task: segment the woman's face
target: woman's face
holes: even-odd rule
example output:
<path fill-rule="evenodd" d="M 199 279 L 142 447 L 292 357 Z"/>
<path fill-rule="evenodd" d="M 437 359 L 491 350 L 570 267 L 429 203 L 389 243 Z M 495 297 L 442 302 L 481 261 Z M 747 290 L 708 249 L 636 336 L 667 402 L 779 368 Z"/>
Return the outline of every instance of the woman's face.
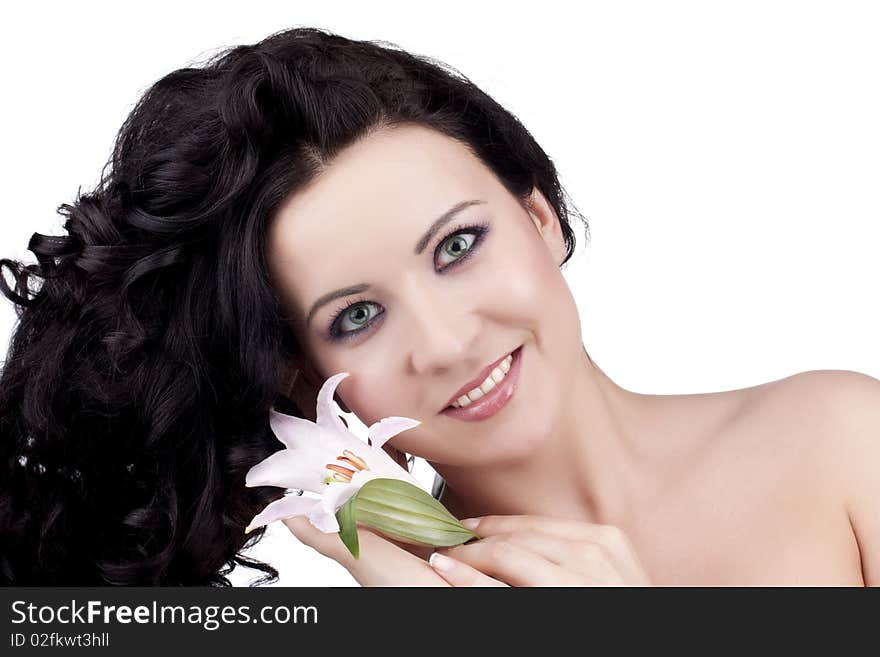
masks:
<path fill-rule="evenodd" d="M 573 298 L 558 268 L 566 250 L 556 215 L 539 191 L 533 193 L 528 211 L 510 194 L 488 168 L 462 144 L 426 127 L 408 125 L 374 133 L 343 151 L 311 184 L 286 200 L 269 229 L 268 252 L 271 273 L 294 320 L 291 326 L 321 378 L 343 371 L 351 373 L 338 388 L 338 397 L 367 425 L 391 414 L 419 419 L 422 425 L 397 435 L 389 444 L 435 463 L 466 466 L 525 458 L 551 435 L 568 403 L 569 384 L 582 356 L 580 324 Z M 451 401 L 482 383 L 484 369 L 518 349 L 512 369 L 469 410 L 448 411 Z"/>

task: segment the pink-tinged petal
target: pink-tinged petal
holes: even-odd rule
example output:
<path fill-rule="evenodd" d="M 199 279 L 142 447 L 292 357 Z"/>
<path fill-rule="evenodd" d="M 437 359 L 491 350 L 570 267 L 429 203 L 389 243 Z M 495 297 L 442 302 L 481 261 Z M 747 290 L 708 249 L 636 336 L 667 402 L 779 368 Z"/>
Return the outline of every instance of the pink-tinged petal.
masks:
<path fill-rule="evenodd" d="M 315 505 L 319 503 L 318 499 L 291 494 L 287 495 L 271 503 L 252 519 L 245 531 L 246 534 L 257 528 L 271 523 L 277 520 L 304 515 L 309 515 Z"/>
<path fill-rule="evenodd" d="M 371 454 L 368 461 L 370 469 L 371 478 L 394 478 L 406 481 L 424 490 L 425 486 L 386 454 L 383 449 L 380 454 Z M 357 473 L 352 479 L 353 484 L 356 480 L 356 476 L 361 473 Z M 360 482 L 362 486 L 364 482 Z"/>
<path fill-rule="evenodd" d="M 320 440 L 321 430 L 315 423 L 305 419 L 280 413 L 270 408 L 270 427 L 276 438 L 280 441 L 289 449 L 293 449 L 309 447 L 316 441 Z"/>
<path fill-rule="evenodd" d="M 323 428 L 337 431 L 347 433 L 348 429 L 342 421 L 334 407 L 334 402 L 333 398 L 337 387 L 342 380 L 350 375 L 348 372 L 342 372 L 332 376 L 325 381 L 320 390 L 317 398 L 316 417 L 316 421 L 317 425 Z"/>
<path fill-rule="evenodd" d="M 338 532 L 340 528 L 337 520 L 335 516 L 335 511 L 331 511 L 323 504 L 319 502 L 312 509 L 309 515 L 309 520 L 312 525 L 324 533 Z"/>
<path fill-rule="evenodd" d="M 383 418 L 369 427 L 369 432 L 368 436 L 373 447 L 381 448 L 387 440 L 401 432 L 418 426 L 422 422 L 410 418 L 404 417 L 392 416 Z"/>
<path fill-rule="evenodd" d="M 332 482 L 325 486 L 325 490 L 321 500 L 321 503 L 328 512 L 334 513 L 352 497 L 360 489 L 360 484 L 355 483 L 359 473 L 356 472 L 352 478 L 352 482 Z"/>
<path fill-rule="evenodd" d="M 357 471 L 352 477 L 350 484 L 358 490 L 369 481 L 376 478 L 381 478 L 386 476 L 380 473 L 377 473 L 371 470 Z"/>
<path fill-rule="evenodd" d="M 404 478 L 409 472 L 393 459 L 384 449 L 380 448 L 368 447 L 368 451 L 362 454 L 368 465 L 370 471 L 381 474 L 381 476 L 389 476 L 397 478 Z"/>
<path fill-rule="evenodd" d="M 282 449 L 268 457 L 247 471 L 245 484 L 247 487 L 264 486 L 273 486 L 306 490 L 321 493 L 325 485 L 323 481 L 323 464 L 310 463 L 305 454 L 296 450 Z"/>

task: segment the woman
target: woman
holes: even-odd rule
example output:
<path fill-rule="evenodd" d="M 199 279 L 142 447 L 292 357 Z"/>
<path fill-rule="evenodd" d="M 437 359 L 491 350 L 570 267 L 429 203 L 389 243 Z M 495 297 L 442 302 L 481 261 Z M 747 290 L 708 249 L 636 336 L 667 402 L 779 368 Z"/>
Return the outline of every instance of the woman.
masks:
<path fill-rule="evenodd" d="M 480 517 L 481 541 L 441 551 L 451 562 L 360 529 L 361 559 L 352 561 L 336 535 L 320 533 L 301 518 L 285 521 L 297 538 L 344 564 L 363 585 L 720 584 L 877 584 L 878 574 L 878 383 L 851 372 L 811 372 L 748 389 L 706 395 L 660 396 L 633 393 L 615 385 L 582 348 L 580 318 L 559 270 L 573 252 L 574 234 L 554 165 L 521 124 L 465 78 L 426 58 L 310 29 L 294 29 L 224 53 L 201 68 L 181 69 L 163 78 L 145 94 L 120 131 L 108 173 L 97 190 L 64 207 L 68 236 L 34 236 L 29 246 L 40 262 L 28 267 L 5 259 L 17 284 L 3 290 L 22 310 L 0 385 L 2 582 L 14 584 L 223 584 L 236 563 L 276 572 L 239 554 L 263 533 L 242 534 L 247 523 L 280 489 L 245 489 L 244 472 L 280 447 L 267 426 L 269 408 L 309 417 L 317 387 L 332 373 L 348 371 L 337 400 L 367 423 L 391 414 L 418 418 L 423 424 L 390 440 L 389 452 L 427 458 L 446 484 L 442 502 L 458 517 Z M 38 294 L 28 286 L 30 275 L 44 280 Z"/>

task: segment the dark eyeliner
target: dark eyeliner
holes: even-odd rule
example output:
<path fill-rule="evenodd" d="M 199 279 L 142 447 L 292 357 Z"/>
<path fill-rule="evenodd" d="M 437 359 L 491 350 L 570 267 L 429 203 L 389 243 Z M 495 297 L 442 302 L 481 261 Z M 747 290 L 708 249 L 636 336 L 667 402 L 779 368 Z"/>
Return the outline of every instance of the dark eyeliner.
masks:
<path fill-rule="evenodd" d="M 474 224 L 460 224 L 444 235 L 439 241 L 433 252 L 433 263 L 436 263 L 440 249 L 447 240 L 459 234 L 473 233 L 475 237 L 473 242 L 465 253 L 460 257 L 439 269 L 435 270 L 441 275 L 451 268 L 466 260 L 477 251 L 490 229 L 488 222 Z M 339 330 L 339 324 L 344 313 L 354 306 L 361 303 L 375 305 L 381 308 L 381 304 L 359 297 L 343 304 L 333 311 L 329 326 L 327 337 L 334 342 L 343 342 L 358 336 L 364 331 L 373 328 L 377 322 L 381 322 L 385 313 L 384 308 L 379 312 L 366 324 L 356 330 L 343 332 Z"/>
<path fill-rule="evenodd" d="M 380 317 L 384 316 L 384 309 L 377 313 L 374 318 L 360 328 L 353 331 L 343 332 L 339 330 L 339 324 L 344 313 L 348 311 L 351 307 L 361 303 L 375 305 L 381 307 L 381 305 L 377 303 L 364 298 L 358 298 L 342 305 L 333 312 L 328 331 L 328 339 L 339 342 L 347 340 L 372 327 Z"/>
<path fill-rule="evenodd" d="M 439 273 L 444 273 L 451 268 L 456 266 L 470 258 L 479 248 L 490 228 L 488 221 L 483 223 L 473 224 L 459 225 L 443 236 L 438 243 L 434 250 L 433 257 L 434 264 L 436 263 L 440 249 L 448 239 L 462 233 L 474 233 L 475 237 L 473 242 L 466 252 L 460 257 L 441 268 L 436 271 Z"/>

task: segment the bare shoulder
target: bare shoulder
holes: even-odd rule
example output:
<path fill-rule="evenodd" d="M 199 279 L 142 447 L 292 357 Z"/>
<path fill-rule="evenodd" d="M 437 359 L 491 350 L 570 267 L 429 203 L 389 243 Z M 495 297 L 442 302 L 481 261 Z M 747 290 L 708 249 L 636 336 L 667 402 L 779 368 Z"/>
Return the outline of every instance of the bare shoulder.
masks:
<path fill-rule="evenodd" d="M 880 381 L 866 374 L 848 370 L 813 370 L 798 373 L 788 377 L 734 392 L 741 393 L 743 417 L 765 421 L 777 420 L 788 422 L 800 420 L 812 422 L 817 430 L 808 434 L 818 439 L 834 440 L 850 425 L 858 426 L 863 420 L 880 417 Z"/>
<path fill-rule="evenodd" d="M 805 448 L 810 447 L 818 451 L 829 468 L 835 464 L 842 467 L 841 473 L 846 475 L 846 464 L 873 456 L 880 456 L 877 452 L 880 447 L 880 381 L 866 374 L 847 370 L 814 370 L 803 372 L 781 379 L 743 390 L 741 410 L 738 417 L 753 429 L 759 426 L 776 429 L 775 433 L 783 442 L 795 441 Z"/>
<path fill-rule="evenodd" d="M 814 370 L 800 373 L 753 389 L 762 393 L 750 398 L 750 416 L 758 423 L 779 429 L 764 436 L 775 435 L 774 442 L 786 453 L 807 455 L 804 461 L 818 478 L 815 483 L 832 494 L 838 495 L 847 515 L 861 555 L 864 581 L 870 585 L 880 585 L 880 381 L 866 374 L 847 370 Z"/>
<path fill-rule="evenodd" d="M 857 585 L 880 582 L 880 451 L 880 382 L 864 374 L 838 370 L 816 370 L 742 389 L 663 399 L 672 436 L 687 436 L 668 452 L 677 458 L 669 468 L 671 484 L 663 501 L 627 528 L 648 564 L 653 580 L 662 583 L 690 583 L 717 585 Z"/>
<path fill-rule="evenodd" d="M 782 393 L 817 394 L 830 401 L 835 402 L 851 400 L 851 395 L 876 394 L 880 387 L 880 381 L 866 374 L 849 370 L 833 370 L 827 369 L 801 372 L 777 381 L 770 382 L 768 390 L 774 389 Z"/>

